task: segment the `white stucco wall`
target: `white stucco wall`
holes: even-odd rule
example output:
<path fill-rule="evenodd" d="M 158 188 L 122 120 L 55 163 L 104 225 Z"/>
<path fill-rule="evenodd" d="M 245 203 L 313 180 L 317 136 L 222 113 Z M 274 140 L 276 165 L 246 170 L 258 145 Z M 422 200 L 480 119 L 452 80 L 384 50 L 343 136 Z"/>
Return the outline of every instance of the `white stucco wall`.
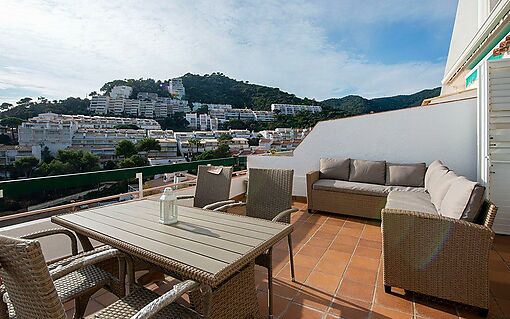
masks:
<path fill-rule="evenodd" d="M 248 156 L 248 167 L 283 168 L 291 168 L 295 170 L 294 195 L 306 196 L 306 173 L 319 168 L 319 160 L 323 157 L 344 157 L 373 160 L 383 160 L 400 163 L 424 162 L 428 164 L 436 159 L 440 159 L 453 170 L 473 180 L 476 180 L 477 157 L 476 98 L 461 101 L 438 104 L 426 107 L 420 107 L 322 122 L 318 123 L 290 157 L 280 156 Z"/>

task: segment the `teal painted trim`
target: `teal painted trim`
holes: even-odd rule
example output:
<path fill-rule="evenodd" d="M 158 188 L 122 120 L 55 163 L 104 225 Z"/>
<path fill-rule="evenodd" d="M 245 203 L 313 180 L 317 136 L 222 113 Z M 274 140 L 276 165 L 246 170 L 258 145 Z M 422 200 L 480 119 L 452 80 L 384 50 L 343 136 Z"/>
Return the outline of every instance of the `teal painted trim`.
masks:
<path fill-rule="evenodd" d="M 471 63 L 467 66 L 467 69 L 471 70 L 472 69 L 490 53 L 494 48 L 504 37 L 510 33 L 510 24 L 506 24 L 503 28 L 499 35 L 490 42 L 482 52 L 478 54 L 477 58 Z"/>
<path fill-rule="evenodd" d="M 478 69 L 475 69 L 466 79 L 466 88 L 474 82 L 475 82 L 478 77 Z"/>
<path fill-rule="evenodd" d="M 501 54 L 496 56 L 492 55 L 487 59 L 490 60 L 499 60 L 503 58 L 503 54 Z"/>
<path fill-rule="evenodd" d="M 195 169 L 200 165 L 208 165 L 239 166 L 246 167 L 247 160 L 245 156 L 228 158 L 198 161 L 156 166 L 150 166 L 100 171 L 34 178 L 4 181 L 0 182 L 0 190 L 3 190 L 4 197 L 14 197 L 47 190 L 55 190 L 94 185 L 104 182 L 121 181 L 135 178 L 136 173 L 143 173 L 143 177 L 153 176 L 159 174 L 170 173 Z"/>

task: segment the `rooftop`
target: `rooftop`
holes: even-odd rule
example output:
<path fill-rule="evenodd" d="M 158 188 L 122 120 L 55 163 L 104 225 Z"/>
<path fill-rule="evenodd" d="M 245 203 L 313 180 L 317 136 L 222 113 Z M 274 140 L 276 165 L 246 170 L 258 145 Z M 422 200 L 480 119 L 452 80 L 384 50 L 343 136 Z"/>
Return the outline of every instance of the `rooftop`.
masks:
<path fill-rule="evenodd" d="M 306 212 L 306 204 L 294 201 L 293 206 L 301 210 L 291 217 L 294 225 L 293 240 L 297 283 L 291 283 L 287 245 L 285 240 L 276 245 L 273 253 L 275 318 L 295 319 L 304 318 L 477 318 L 474 311 L 468 307 L 400 291 L 394 288 L 392 294 L 384 293 L 382 278 L 383 274 L 381 259 L 381 231 L 379 222 L 333 214 L 318 213 L 310 214 Z M 510 237 L 497 235 L 495 241 L 490 257 L 491 299 L 489 318 L 507 318 L 510 314 Z M 263 268 L 256 266 L 257 293 L 262 316 L 267 313 L 267 271 Z M 97 293 L 91 301 L 87 310 L 88 316 L 117 300 L 114 295 L 103 290 Z M 159 293 L 167 291 L 173 284 L 173 279 L 167 276 L 166 280 L 148 286 Z M 66 303 L 66 308 L 69 316 L 73 311 L 73 303 Z M 229 212 L 243 214 L 242 208 Z"/>

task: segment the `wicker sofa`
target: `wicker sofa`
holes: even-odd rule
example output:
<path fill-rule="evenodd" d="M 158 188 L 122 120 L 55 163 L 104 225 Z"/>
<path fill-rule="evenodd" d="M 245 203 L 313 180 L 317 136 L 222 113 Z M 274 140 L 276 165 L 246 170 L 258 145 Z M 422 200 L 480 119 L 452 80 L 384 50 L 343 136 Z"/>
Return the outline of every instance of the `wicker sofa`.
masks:
<path fill-rule="evenodd" d="M 489 256 L 494 236 L 491 228 L 498 208 L 484 199 L 484 188 L 456 174 L 437 160 L 429 166 L 425 178 L 426 193 L 414 193 L 392 192 L 388 195 L 387 202 L 382 212 L 384 285 L 387 292 L 396 287 L 423 294 L 478 307 L 481 315 L 487 315 L 489 304 Z"/>
<path fill-rule="evenodd" d="M 320 164 L 320 170 L 310 172 L 306 175 L 307 183 L 307 203 L 309 212 L 316 210 L 357 216 L 374 219 L 380 219 L 381 210 L 385 207 L 387 197 L 390 192 L 395 191 L 416 192 L 425 193 L 424 180 L 426 169 L 425 163 L 405 164 L 388 163 L 384 161 L 371 161 L 343 158 L 322 158 Z"/>

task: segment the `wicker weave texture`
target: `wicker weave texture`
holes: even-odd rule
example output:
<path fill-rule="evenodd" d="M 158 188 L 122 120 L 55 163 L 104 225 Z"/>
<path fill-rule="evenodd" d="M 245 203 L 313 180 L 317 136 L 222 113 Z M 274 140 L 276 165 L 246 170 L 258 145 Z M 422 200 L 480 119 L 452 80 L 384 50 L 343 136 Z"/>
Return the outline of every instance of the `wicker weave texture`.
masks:
<path fill-rule="evenodd" d="M 212 309 L 209 317 L 215 319 L 221 319 L 225 318 L 234 319 L 245 319 L 250 313 L 252 318 L 259 318 L 260 316 L 256 293 L 255 277 L 254 268 L 254 263 L 251 263 L 242 270 L 234 275 L 218 288 L 212 291 L 211 301 Z M 202 296 L 196 292 L 190 294 L 190 300 L 197 308 L 197 312 L 204 313 Z"/>
<path fill-rule="evenodd" d="M 194 202 L 193 206 L 201 208 L 210 204 L 229 199 L 233 167 L 212 166 L 200 165 L 198 169 L 197 183 L 195 191 Z M 211 170 L 218 170 L 221 169 L 219 174 L 210 173 Z"/>
<path fill-rule="evenodd" d="M 247 216 L 271 220 L 280 213 L 292 207 L 293 170 L 283 169 L 271 169 L 249 168 L 249 177 L 246 206 L 246 214 Z M 281 222 L 290 223 L 290 219 L 288 216 Z"/>
<path fill-rule="evenodd" d="M 152 301 L 159 297 L 159 295 L 145 288 L 141 288 L 136 290 L 124 298 L 115 302 L 106 308 L 94 315 L 94 318 L 99 319 L 126 319 L 130 318 Z M 197 313 L 183 306 L 176 303 L 171 304 L 150 318 L 158 319 L 177 318 L 189 319 L 196 318 L 201 318 Z"/>
<path fill-rule="evenodd" d="M 4 236 L 0 236 L 0 275 L 5 285 L 9 295 L 9 301 L 15 306 L 17 318 L 22 319 L 44 318 L 47 319 L 61 319 L 66 318 L 64 308 L 59 298 L 45 262 L 39 242 L 34 240 L 29 240 L 17 239 Z"/>
<path fill-rule="evenodd" d="M 388 286 L 397 287 L 424 294 L 487 309 L 489 302 L 489 283 L 488 272 L 490 251 L 494 235 L 491 229 L 486 226 L 424 213 L 383 209 L 382 214 L 384 284 Z M 496 208 L 492 207 L 489 215 L 495 214 Z"/>

